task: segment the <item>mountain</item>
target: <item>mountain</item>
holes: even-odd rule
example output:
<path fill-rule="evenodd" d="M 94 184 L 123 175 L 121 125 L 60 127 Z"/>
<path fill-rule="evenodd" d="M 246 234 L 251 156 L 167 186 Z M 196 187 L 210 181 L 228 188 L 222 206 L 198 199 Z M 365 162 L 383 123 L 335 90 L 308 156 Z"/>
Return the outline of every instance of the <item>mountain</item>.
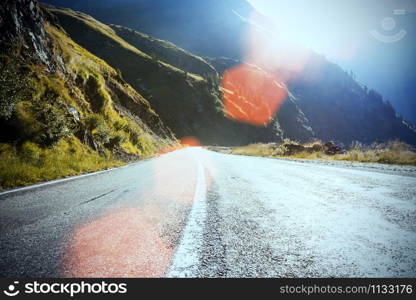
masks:
<path fill-rule="evenodd" d="M 226 57 L 234 59 L 240 59 L 244 57 L 245 35 L 250 24 L 251 16 L 257 13 L 248 1 L 242 0 L 216 0 L 204 1 L 182 0 L 173 1 L 167 0 L 104 0 L 100 1 L 88 0 L 45 0 L 45 2 L 60 6 L 82 11 L 107 24 L 117 24 L 137 30 L 158 38 L 170 41 L 195 54 L 205 57 Z M 398 43 L 388 44 L 382 43 L 372 38 L 366 42 L 366 46 L 358 52 L 356 58 L 347 62 L 341 62 L 344 68 L 351 69 L 357 74 L 359 79 L 382 93 L 406 119 L 416 123 L 416 111 L 413 100 L 415 82 L 414 69 L 416 62 L 413 54 L 415 49 L 414 35 L 416 31 L 415 13 L 408 12 L 404 15 L 395 18 L 398 23 L 397 27 L 406 29 L 407 33 L 406 38 Z M 383 16 L 375 15 L 375 21 L 368 22 L 377 29 Z M 363 28 L 361 33 L 368 33 L 372 28 Z"/>
<path fill-rule="evenodd" d="M 416 101 L 414 101 L 416 90 L 416 56 L 413 54 L 416 53 L 416 12 L 409 7 L 404 14 L 395 14 L 391 12 L 387 16 L 391 15 L 395 22 L 395 28 L 391 31 L 385 31 L 380 22 L 387 15 L 383 14 L 375 14 L 367 27 L 362 28 L 363 35 L 374 30 L 380 34 L 387 37 L 399 33 L 403 30 L 406 32 L 405 36 L 400 40 L 394 43 L 385 43 L 377 39 L 371 34 L 361 37 L 362 41 L 355 55 L 350 59 L 346 61 L 340 61 L 343 67 L 349 70 L 353 70 L 358 80 L 376 89 L 382 94 L 384 98 L 388 99 L 399 113 L 406 119 L 416 125 Z M 409 5 L 416 7 L 414 1 L 408 1 Z M 376 6 L 383 7 L 378 1 Z"/>
<path fill-rule="evenodd" d="M 254 9 L 246 0 L 227 0 L 197 1 L 187 0 L 173 1 L 165 0 L 153 1 L 147 0 L 95 1 L 89 0 L 83 1 L 47 0 L 46 2 L 61 6 L 68 7 L 88 13 L 104 23 L 120 25 L 140 31 L 157 38 L 170 41 L 188 51 L 202 57 L 218 70 L 220 74 L 239 63 L 247 62 L 247 34 L 253 25 L 252 14 L 257 15 Z M 298 73 L 280 83 L 286 85 L 288 98 L 278 112 L 277 119 L 286 126 L 285 135 L 293 137 L 305 136 L 296 130 L 298 134 L 289 134 L 292 124 L 283 121 L 288 110 L 294 115 L 294 110 L 285 108 L 287 102 L 291 108 L 296 107 L 297 120 L 301 120 L 302 128 L 311 128 L 309 138 L 313 137 L 324 140 L 331 139 L 348 144 L 355 140 L 367 143 L 399 138 L 409 143 L 416 143 L 415 129 L 401 117 L 396 115 L 396 111 L 380 94 L 355 81 L 352 76 L 334 64 L 313 53 Z M 288 71 L 281 68 L 277 70 L 266 64 L 256 65 L 275 74 L 278 82 Z M 272 59 L 286 60 L 279 49 L 275 49 Z M 306 79 L 312 75 L 317 79 L 312 81 Z M 254 27 L 262 27 L 254 23 Z"/>

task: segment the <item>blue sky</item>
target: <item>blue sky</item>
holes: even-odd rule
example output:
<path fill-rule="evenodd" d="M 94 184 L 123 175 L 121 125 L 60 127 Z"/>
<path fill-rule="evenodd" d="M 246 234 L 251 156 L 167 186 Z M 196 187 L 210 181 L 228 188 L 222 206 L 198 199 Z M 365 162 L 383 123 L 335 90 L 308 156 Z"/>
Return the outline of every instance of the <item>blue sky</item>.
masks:
<path fill-rule="evenodd" d="M 259 12 L 273 21 L 277 25 L 276 37 L 303 45 L 325 56 L 330 60 L 337 63 L 346 70 L 352 70 L 356 75 L 357 80 L 382 93 L 385 99 L 389 100 L 395 106 L 396 110 L 406 118 L 416 124 L 416 0 L 264 0 L 248 0 Z M 406 34 L 393 43 L 386 43 L 374 37 L 372 31 L 387 39 Z"/>
<path fill-rule="evenodd" d="M 260 12 L 274 21 L 280 30 L 279 35 L 290 41 L 298 42 L 324 55 L 333 60 L 340 61 L 353 59 L 355 52 L 361 48 L 366 47 L 371 37 L 370 31 L 374 29 L 386 34 L 395 34 L 394 30 L 400 30 L 397 24 L 401 22 L 396 20 L 396 28 L 384 33 L 381 22 L 387 17 L 396 18 L 393 11 L 397 9 L 404 9 L 408 12 L 416 12 L 416 1 L 412 0 L 350 0 L 346 1 L 334 0 L 249 0 Z"/>

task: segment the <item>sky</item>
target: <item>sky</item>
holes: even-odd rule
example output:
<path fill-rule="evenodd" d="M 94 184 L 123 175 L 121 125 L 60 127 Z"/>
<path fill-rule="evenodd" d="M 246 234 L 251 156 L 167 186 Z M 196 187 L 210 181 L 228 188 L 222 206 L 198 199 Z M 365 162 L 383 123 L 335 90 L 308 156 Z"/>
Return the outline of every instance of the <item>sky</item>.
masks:
<path fill-rule="evenodd" d="M 416 0 L 262 0 L 248 0 L 260 13 L 271 20 L 277 28 L 274 33 L 277 38 L 302 45 L 325 56 L 329 60 L 338 64 L 346 70 L 353 71 L 358 81 L 382 93 L 385 99 L 389 100 L 401 115 L 416 124 L 416 26 Z"/>
<path fill-rule="evenodd" d="M 408 12 L 416 12 L 416 1 L 412 0 L 350 0 L 346 1 L 336 0 L 249 0 L 257 10 L 274 21 L 279 29 L 279 36 L 293 42 L 298 42 L 315 51 L 325 55 L 329 58 L 340 61 L 353 59 L 359 47 L 365 47 L 371 37 L 371 30 L 377 30 L 381 33 L 392 34 L 396 33 L 394 29 L 400 32 L 400 28 L 391 28 L 392 24 L 390 19 L 384 23 L 388 30 L 384 30 L 382 22 L 385 18 L 392 18 L 398 26 L 400 16 L 393 13 L 395 9 L 404 9 Z"/>

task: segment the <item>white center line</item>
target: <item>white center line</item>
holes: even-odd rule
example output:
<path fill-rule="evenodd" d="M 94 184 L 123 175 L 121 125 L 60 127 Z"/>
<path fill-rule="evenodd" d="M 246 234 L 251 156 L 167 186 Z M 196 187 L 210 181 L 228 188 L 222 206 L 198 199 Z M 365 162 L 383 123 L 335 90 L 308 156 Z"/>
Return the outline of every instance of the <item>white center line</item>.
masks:
<path fill-rule="evenodd" d="M 197 179 L 195 193 L 193 199 L 193 205 L 180 242 L 178 246 L 170 268 L 167 273 L 167 277 L 197 277 L 199 262 L 199 253 L 203 244 L 203 234 L 207 211 L 206 206 L 206 184 L 204 168 L 201 162 L 197 159 Z"/>

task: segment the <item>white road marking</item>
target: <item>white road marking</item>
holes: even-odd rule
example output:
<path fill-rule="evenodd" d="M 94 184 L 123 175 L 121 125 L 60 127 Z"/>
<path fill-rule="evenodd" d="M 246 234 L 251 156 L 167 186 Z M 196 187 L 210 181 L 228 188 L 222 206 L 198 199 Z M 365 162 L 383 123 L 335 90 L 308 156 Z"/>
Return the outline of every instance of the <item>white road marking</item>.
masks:
<path fill-rule="evenodd" d="M 167 277 L 196 277 L 199 264 L 199 252 L 202 247 L 203 241 L 203 231 L 207 213 L 206 204 L 206 183 L 204 169 L 202 164 L 198 159 L 197 163 L 198 167 L 197 174 L 197 179 L 195 193 L 193 199 L 193 205 L 180 242 L 175 253 L 171 267 L 167 273 Z"/>

